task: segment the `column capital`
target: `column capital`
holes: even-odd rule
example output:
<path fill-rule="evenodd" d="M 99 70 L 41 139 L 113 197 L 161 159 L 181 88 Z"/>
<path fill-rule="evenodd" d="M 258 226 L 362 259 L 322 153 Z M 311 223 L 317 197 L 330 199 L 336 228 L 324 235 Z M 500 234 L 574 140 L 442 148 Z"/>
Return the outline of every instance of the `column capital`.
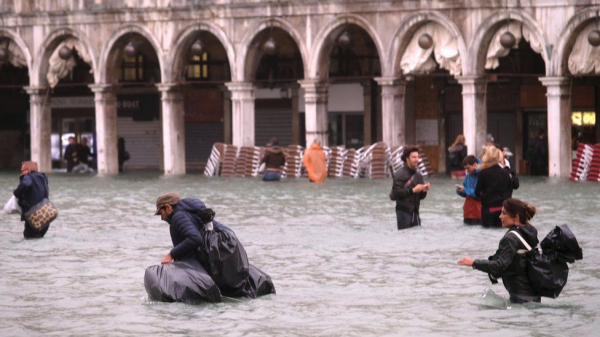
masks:
<path fill-rule="evenodd" d="M 42 87 L 28 86 L 24 87 L 24 88 L 29 95 L 44 95 L 49 88 L 47 87 Z"/>
<path fill-rule="evenodd" d="M 170 92 L 180 90 L 181 86 L 177 83 L 157 83 L 156 86 L 159 91 L 164 93 L 166 92 Z"/>
<path fill-rule="evenodd" d="M 108 84 L 92 84 L 87 86 L 95 93 L 110 93 L 114 91 L 115 87 L 114 85 Z"/>
<path fill-rule="evenodd" d="M 299 80 L 298 82 L 301 87 L 302 88 L 306 90 L 312 90 L 310 89 L 319 90 L 326 89 L 330 86 L 329 85 L 328 83 L 323 81 L 320 79 L 316 79 L 312 78 L 314 79 L 309 79 Z"/>
<path fill-rule="evenodd" d="M 458 83 L 464 86 L 465 85 L 477 85 L 486 84 L 487 82 L 487 77 L 483 76 L 469 75 L 462 75 L 464 76 L 459 76 L 455 77 Z"/>
<path fill-rule="evenodd" d="M 539 80 L 545 87 L 555 86 L 559 87 L 560 86 L 566 86 L 570 84 L 570 78 L 566 77 L 540 77 Z"/>
<path fill-rule="evenodd" d="M 379 86 L 389 86 L 404 85 L 406 84 L 406 80 L 405 78 L 397 77 L 378 77 L 373 79 L 378 83 Z"/>

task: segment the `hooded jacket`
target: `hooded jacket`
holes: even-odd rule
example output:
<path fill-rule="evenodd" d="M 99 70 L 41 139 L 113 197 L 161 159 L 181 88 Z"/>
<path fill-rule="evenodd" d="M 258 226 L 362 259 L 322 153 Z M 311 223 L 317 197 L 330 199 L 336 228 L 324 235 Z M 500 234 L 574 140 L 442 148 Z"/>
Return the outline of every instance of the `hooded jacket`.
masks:
<path fill-rule="evenodd" d="M 515 303 L 534 301 L 539 301 L 540 297 L 535 292 L 528 278 L 526 257 L 518 252 L 518 250 L 526 250 L 526 248 L 517 236 L 508 232 L 513 231 L 517 231 L 532 248 L 538 245 L 537 231 L 534 226 L 529 225 L 524 226 L 512 226 L 500 241 L 498 249 L 495 254 L 486 260 L 480 259 L 475 260 L 473 264 L 473 268 L 487 273 L 492 277 L 497 278 L 501 277 L 505 288 L 509 292 L 511 301 Z"/>
<path fill-rule="evenodd" d="M 174 246 L 170 253 L 175 260 L 181 260 L 189 256 L 195 256 L 196 249 L 201 245 L 202 240 L 198 226 L 201 222 L 201 218 L 197 215 L 197 211 L 206 208 L 203 202 L 197 199 L 185 198 L 179 201 L 175 206 L 171 215 L 170 226 L 170 233 L 173 245 Z"/>
<path fill-rule="evenodd" d="M 327 177 L 326 156 L 322 149 L 320 145 L 314 143 L 310 148 L 305 151 L 302 161 L 307 170 L 310 180 L 317 183 L 321 183 L 325 181 L 326 177 Z"/>
<path fill-rule="evenodd" d="M 423 177 L 419 171 L 410 169 L 406 164 L 394 174 L 392 190 L 390 194 L 390 199 L 396 201 L 396 210 L 401 210 L 410 213 L 419 212 L 420 200 L 425 199 L 427 192 L 414 193 L 412 190 L 416 185 L 425 183 Z"/>
<path fill-rule="evenodd" d="M 20 176 L 20 183 L 13 193 L 14 196 L 18 199 L 18 203 L 22 210 L 21 220 L 25 221 L 24 215 L 29 209 L 39 203 L 45 198 L 49 198 L 48 184 L 48 180 L 45 174 L 34 171 L 27 174 Z"/>
<path fill-rule="evenodd" d="M 271 148 L 267 148 L 265 154 L 261 160 L 260 163 L 261 166 L 263 162 L 266 163 L 266 169 L 279 169 L 284 166 L 286 162 L 285 155 L 283 151 L 280 146 L 272 146 Z"/>

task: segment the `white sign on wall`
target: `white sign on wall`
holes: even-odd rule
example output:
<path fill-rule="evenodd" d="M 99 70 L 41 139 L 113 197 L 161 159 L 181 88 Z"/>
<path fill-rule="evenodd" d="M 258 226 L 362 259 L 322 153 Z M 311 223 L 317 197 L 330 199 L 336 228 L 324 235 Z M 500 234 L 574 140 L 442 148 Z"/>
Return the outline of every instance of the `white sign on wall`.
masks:
<path fill-rule="evenodd" d="M 438 119 L 421 119 L 416 121 L 416 140 L 418 145 L 438 145 L 439 140 L 438 133 Z"/>

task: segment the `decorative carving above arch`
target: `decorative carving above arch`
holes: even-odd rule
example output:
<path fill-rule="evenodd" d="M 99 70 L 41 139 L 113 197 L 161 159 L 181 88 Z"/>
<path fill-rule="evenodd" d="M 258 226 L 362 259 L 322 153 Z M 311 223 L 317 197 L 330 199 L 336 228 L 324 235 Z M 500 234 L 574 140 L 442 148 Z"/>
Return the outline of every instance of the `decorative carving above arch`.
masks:
<path fill-rule="evenodd" d="M 510 52 L 510 48 L 505 48 L 500 42 L 501 36 L 508 31 L 514 35 L 515 39 L 515 43 L 512 49 L 517 49 L 521 38 L 523 38 L 529 43 L 532 50 L 540 55 L 543 49 L 542 44 L 527 26 L 522 24 L 520 21 L 510 21 L 510 23 L 500 26 L 494 34 L 491 40 L 487 51 L 486 58 L 485 69 L 496 69 L 500 64 L 498 59 L 507 56 Z"/>
<path fill-rule="evenodd" d="M 59 56 L 59 52 L 62 47 L 66 47 L 72 50 L 75 49 L 82 60 L 91 66 L 90 73 L 93 73 L 93 67 L 91 55 L 90 55 L 85 47 L 77 38 L 69 37 L 60 43 L 54 50 L 49 59 L 49 65 L 48 72 L 46 76 L 50 87 L 53 88 L 58 84 L 59 80 L 65 77 L 70 73 L 77 63 L 73 54 L 68 59 L 64 60 Z"/>
<path fill-rule="evenodd" d="M 594 30 L 598 30 L 598 25 L 596 22 L 592 21 L 583 28 L 579 33 L 576 39 L 568 59 L 568 70 L 573 75 L 588 75 L 592 74 L 596 75 L 600 74 L 600 48 L 592 46 L 588 41 L 588 35 Z"/>
<path fill-rule="evenodd" d="M 426 74 L 436 69 L 438 64 L 440 68 L 448 70 L 453 76 L 460 76 L 462 72 L 462 68 L 457 39 L 444 27 L 438 23 L 434 22 L 428 22 L 417 30 L 411 39 L 402 57 L 400 66 L 404 74 Z M 427 34 L 432 37 L 433 42 L 432 47 L 425 49 L 420 47 L 418 41 L 423 34 Z"/>
<path fill-rule="evenodd" d="M 13 41 L 9 39 L 0 40 L 0 47 L 6 48 L 8 52 L 8 60 L 7 62 L 18 68 L 26 67 L 28 66 L 27 61 L 23 52 L 19 46 Z"/>

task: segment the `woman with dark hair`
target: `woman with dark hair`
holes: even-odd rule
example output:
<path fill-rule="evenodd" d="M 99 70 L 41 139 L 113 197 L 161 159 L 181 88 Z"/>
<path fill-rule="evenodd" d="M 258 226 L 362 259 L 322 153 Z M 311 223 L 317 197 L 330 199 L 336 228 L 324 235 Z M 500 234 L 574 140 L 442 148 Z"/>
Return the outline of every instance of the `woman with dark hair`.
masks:
<path fill-rule="evenodd" d="M 263 176 L 263 181 L 279 181 L 281 176 L 281 171 L 286 162 L 285 155 L 282 148 L 279 145 L 277 138 L 273 137 L 270 141 L 266 150 L 265 154 L 261 160 L 259 166 L 264 162 L 266 166 L 266 170 Z"/>
<path fill-rule="evenodd" d="M 503 202 L 503 206 L 500 217 L 503 228 L 508 228 L 509 230 L 500 241 L 498 249 L 495 254 L 487 259 L 473 259 L 469 257 L 464 257 L 458 261 L 459 265 L 470 266 L 475 269 L 488 273 L 493 283 L 497 283 L 497 278 L 501 277 L 504 285 L 509 294 L 511 303 L 540 302 L 540 296 L 536 294 L 528 278 L 526 257 L 523 255 L 528 251 L 521 239 L 526 241 L 532 248 L 538 244 L 537 231 L 529 222 L 536 213 L 536 208 L 528 203 L 517 199 L 508 199 Z"/>
<path fill-rule="evenodd" d="M 475 190 L 475 196 L 481 200 L 481 222 L 484 227 L 501 227 L 501 222 L 499 218 L 504 200 L 509 199 L 512 195 L 512 182 L 508 172 L 499 165 L 500 154 L 498 148 L 491 146 L 486 148 L 482 159 L 482 163 L 479 165 L 480 171 Z"/>
<path fill-rule="evenodd" d="M 17 188 L 14 190 L 13 195 L 18 199 L 18 203 L 22 210 L 21 220 L 25 222 L 25 214 L 34 206 L 49 196 L 48 179 L 44 173 L 39 173 L 37 163 L 32 161 L 22 162 L 21 171 L 20 182 Z M 25 223 L 23 235 L 26 239 L 35 238 L 42 238 L 46 233 L 49 227 L 47 227 L 38 232 L 34 231 L 27 223 Z"/>

